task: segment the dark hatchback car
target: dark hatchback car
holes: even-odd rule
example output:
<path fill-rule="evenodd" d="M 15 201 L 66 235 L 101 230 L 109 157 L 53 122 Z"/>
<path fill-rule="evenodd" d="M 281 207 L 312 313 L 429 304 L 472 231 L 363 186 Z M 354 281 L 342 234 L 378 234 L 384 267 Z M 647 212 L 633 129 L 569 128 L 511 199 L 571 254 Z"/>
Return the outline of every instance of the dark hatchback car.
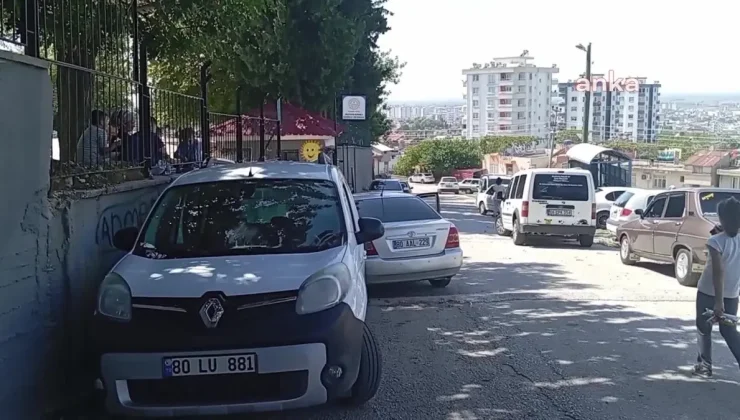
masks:
<path fill-rule="evenodd" d="M 695 287 L 707 261 L 706 242 L 713 232 L 720 228 L 717 213 L 718 203 L 732 196 L 740 200 L 740 191 L 733 189 L 709 188 L 687 188 L 667 191 L 656 195 L 644 211 L 636 211 L 640 218 L 617 227 L 617 236 L 620 246 L 620 258 L 624 264 L 631 265 L 643 258 L 674 264 L 675 277 L 681 285 Z"/>

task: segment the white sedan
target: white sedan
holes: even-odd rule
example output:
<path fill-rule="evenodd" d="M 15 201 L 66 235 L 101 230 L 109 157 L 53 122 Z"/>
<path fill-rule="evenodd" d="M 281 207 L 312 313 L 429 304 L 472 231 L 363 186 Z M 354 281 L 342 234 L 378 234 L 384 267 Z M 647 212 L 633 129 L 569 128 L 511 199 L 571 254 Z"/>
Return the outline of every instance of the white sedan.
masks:
<path fill-rule="evenodd" d="M 460 189 L 457 179 L 454 177 L 442 177 L 438 185 L 437 189 L 439 193 L 448 192 L 452 192 L 459 195 Z"/>
<path fill-rule="evenodd" d="M 373 217 L 382 220 L 385 230 L 384 236 L 366 244 L 366 280 L 368 284 L 422 281 L 427 279 L 433 287 L 443 288 L 449 285 L 453 276 L 457 275 L 463 263 L 463 252 L 460 246 L 458 231 L 454 224 L 445 219 L 420 196 L 437 196 L 434 193 L 415 195 L 392 192 L 381 193 L 356 193 L 354 197 L 360 217 Z"/>

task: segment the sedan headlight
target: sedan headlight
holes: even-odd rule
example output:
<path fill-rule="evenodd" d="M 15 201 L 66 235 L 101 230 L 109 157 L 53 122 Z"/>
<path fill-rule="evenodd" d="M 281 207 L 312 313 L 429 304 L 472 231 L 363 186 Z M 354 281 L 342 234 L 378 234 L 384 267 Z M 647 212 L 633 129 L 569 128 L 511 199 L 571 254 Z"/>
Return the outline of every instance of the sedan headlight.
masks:
<path fill-rule="evenodd" d="M 328 309 L 337 305 L 344 299 L 348 291 L 351 280 L 351 274 L 347 266 L 341 262 L 320 270 L 304 281 L 300 288 L 296 304 L 296 312 L 300 315 L 313 313 Z"/>
<path fill-rule="evenodd" d="M 130 321 L 132 313 L 131 293 L 130 288 L 126 282 L 120 275 L 113 273 L 109 273 L 104 279 L 99 289 L 97 301 L 97 312 L 107 317 L 121 321 Z"/>

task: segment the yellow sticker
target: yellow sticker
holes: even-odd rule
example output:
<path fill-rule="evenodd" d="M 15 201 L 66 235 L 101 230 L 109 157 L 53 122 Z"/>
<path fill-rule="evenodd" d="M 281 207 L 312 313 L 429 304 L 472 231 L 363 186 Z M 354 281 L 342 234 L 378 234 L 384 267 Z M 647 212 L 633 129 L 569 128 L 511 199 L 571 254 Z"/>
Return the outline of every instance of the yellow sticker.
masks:
<path fill-rule="evenodd" d="M 308 141 L 304 142 L 301 148 L 301 154 L 304 160 L 310 162 L 314 162 L 318 160 L 318 157 L 321 151 L 321 146 L 320 142 L 313 140 Z"/>
<path fill-rule="evenodd" d="M 552 219 L 544 219 L 546 223 L 546 224 L 550 224 L 552 223 Z"/>
<path fill-rule="evenodd" d="M 714 193 L 709 193 L 702 196 L 701 199 L 703 201 L 712 200 L 710 199 L 714 198 Z"/>

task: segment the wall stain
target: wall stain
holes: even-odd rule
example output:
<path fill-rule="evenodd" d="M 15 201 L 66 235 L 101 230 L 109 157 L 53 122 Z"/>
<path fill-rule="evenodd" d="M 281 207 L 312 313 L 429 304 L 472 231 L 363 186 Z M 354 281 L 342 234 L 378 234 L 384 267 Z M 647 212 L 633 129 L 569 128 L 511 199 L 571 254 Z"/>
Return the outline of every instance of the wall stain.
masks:
<path fill-rule="evenodd" d="M 104 252 L 115 248 L 113 244 L 113 236 L 120 230 L 127 227 L 141 227 L 154 203 L 156 202 L 158 195 L 149 195 L 126 202 L 113 205 L 106 208 L 101 212 L 97 223 L 96 232 L 96 243 Z"/>

